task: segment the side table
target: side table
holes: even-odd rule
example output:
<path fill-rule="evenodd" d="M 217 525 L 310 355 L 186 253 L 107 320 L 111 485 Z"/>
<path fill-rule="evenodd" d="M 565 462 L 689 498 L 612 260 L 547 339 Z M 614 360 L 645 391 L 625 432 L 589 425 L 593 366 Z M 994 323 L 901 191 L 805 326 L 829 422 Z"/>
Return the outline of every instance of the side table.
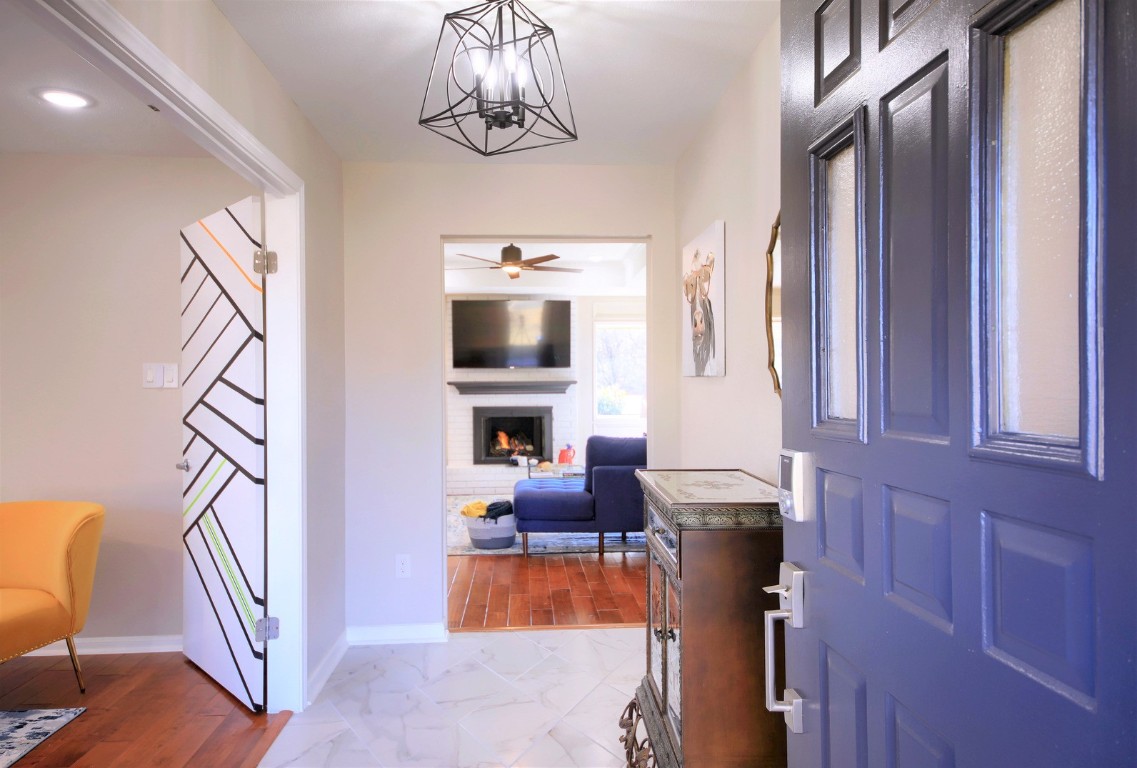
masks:
<path fill-rule="evenodd" d="M 689 768 L 731 768 L 786 765 L 786 738 L 784 717 L 765 710 L 764 677 L 763 610 L 777 607 L 777 597 L 763 592 L 762 585 L 776 583 L 782 554 L 782 534 L 776 488 L 741 470 L 637 470 L 645 496 L 645 522 L 648 556 L 646 647 L 646 675 L 620 719 L 628 768 L 685 766 Z"/>

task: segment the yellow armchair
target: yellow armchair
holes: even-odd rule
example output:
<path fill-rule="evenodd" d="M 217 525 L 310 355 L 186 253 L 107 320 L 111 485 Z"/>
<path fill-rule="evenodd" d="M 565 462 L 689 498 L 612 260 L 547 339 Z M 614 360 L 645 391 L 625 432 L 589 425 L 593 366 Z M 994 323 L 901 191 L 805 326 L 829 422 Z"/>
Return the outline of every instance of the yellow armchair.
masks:
<path fill-rule="evenodd" d="M 62 639 L 66 640 L 81 692 L 86 690 L 72 637 L 82 630 L 87 617 L 104 517 L 104 508 L 96 503 L 56 501 L 0 502 L 0 663 Z"/>

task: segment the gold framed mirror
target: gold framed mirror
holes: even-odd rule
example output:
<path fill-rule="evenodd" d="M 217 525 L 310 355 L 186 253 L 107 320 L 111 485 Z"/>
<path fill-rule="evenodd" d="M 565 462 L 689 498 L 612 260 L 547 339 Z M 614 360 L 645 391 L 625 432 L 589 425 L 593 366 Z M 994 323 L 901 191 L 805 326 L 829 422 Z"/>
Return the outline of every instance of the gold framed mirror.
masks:
<path fill-rule="evenodd" d="M 765 297 L 765 321 L 768 346 L 768 367 L 776 394 L 781 397 L 782 393 L 781 382 L 782 353 L 781 344 L 781 326 L 782 322 L 781 303 L 780 210 L 771 228 L 771 235 L 766 254 L 767 271 Z"/>

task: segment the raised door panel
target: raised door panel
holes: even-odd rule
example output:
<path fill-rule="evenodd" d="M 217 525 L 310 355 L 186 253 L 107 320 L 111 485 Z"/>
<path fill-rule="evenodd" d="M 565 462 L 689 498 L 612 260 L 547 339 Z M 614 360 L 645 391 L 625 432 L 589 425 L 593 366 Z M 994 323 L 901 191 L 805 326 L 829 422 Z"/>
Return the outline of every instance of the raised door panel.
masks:
<path fill-rule="evenodd" d="M 859 68 L 861 39 L 860 24 L 861 15 L 860 10 L 861 0 L 826 0 L 815 13 L 814 21 L 815 99 L 819 103 L 845 80 L 853 75 Z"/>
<path fill-rule="evenodd" d="M 948 164 L 948 70 L 946 58 L 941 56 L 883 99 L 881 110 L 881 164 L 884 183 L 881 192 L 881 246 L 884 271 L 882 306 L 883 324 L 887 331 L 883 348 L 884 426 L 885 432 L 942 440 L 948 437 L 949 399 L 949 368 L 945 365 L 948 343 L 948 242 L 942 235 L 947 226 Z"/>

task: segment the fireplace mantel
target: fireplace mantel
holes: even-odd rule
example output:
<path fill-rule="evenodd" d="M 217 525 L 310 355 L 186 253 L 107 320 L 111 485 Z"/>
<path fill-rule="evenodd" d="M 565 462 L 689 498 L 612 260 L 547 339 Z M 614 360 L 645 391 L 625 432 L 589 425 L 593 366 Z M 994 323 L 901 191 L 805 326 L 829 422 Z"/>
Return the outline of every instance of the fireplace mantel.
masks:
<path fill-rule="evenodd" d="M 564 394 L 569 386 L 578 383 L 574 380 L 541 380 L 519 381 L 502 381 L 449 381 L 448 384 L 454 386 L 461 395 L 510 394 Z"/>

